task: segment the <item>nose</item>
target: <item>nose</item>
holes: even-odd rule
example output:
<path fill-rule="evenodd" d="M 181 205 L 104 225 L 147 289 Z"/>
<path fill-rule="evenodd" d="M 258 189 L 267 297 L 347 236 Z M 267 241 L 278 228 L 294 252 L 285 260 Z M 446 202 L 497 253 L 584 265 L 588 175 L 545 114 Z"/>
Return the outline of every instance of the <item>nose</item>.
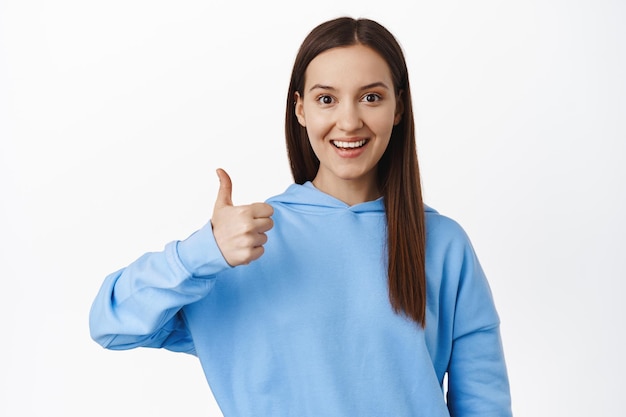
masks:
<path fill-rule="evenodd" d="M 363 127 L 363 121 L 357 104 L 353 103 L 342 103 L 337 110 L 336 117 L 336 124 L 339 129 L 346 132 L 350 132 L 355 131 Z"/>

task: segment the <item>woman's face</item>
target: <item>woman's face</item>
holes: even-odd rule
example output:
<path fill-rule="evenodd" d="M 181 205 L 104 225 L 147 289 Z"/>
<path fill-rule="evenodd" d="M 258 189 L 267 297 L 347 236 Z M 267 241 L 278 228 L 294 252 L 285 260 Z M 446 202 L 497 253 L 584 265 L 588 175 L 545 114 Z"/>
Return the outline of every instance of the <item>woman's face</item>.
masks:
<path fill-rule="evenodd" d="M 318 188 L 327 189 L 345 185 L 376 188 L 376 167 L 388 145 L 393 127 L 401 120 L 402 104 L 396 95 L 390 70 L 385 60 L 371 48 L 361 45 L 330 49 L 320 54 L 311 61 L 306 70 L 304 87 L 301 93 L 296 93 L 296 115 L 300 124 L 306 128 L 312 148 L 320 161 L 319 169 L 314 182 Z"/>

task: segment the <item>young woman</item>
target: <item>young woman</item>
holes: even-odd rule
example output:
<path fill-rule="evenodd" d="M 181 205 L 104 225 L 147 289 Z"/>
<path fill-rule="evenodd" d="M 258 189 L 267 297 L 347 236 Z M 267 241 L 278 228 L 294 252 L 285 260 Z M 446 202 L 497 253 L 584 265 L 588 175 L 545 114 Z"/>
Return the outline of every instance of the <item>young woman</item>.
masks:
<path fill-rule="evenodd" d="M 341 18 L 320 24 L 305 39 L 296 58 L 287 97 L 286 126 L 287 146 L 295 183 L 282 194 L 263 202 L 241 207 L 232 205 L 230 177 L 219 169 L 220 187 L 211 222 L 185 240 L 169 243 L 162 252 L 145 254 L 131 265 L 107 277 L 93 305 L 90 322 L 93 339 L 107 348 L 161 347 L 197 355 L 224 416 L 511 416 L 509 388 L 499 333 L 499 322 L 489 287 L 466 234 L 458 224 L 422 204 L 407 67 L 400 46 L 386 29 L 372 20 Z M 444 375 L 448 375 L 447 397 L 443 391 Z"/>

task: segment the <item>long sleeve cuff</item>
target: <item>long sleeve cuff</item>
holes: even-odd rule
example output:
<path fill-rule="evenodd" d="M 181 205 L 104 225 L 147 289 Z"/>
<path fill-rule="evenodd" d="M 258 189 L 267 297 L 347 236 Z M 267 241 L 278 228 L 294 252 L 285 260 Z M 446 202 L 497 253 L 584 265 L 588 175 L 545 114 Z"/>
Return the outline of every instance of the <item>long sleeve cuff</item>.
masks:
<path fill-rule="evenodd" d="M 209 221 L 205 226 L 191 235 L 187 239 L 177 242 L 177 249 L 178 255 L 183 265 L 190 273 L 194 277 L 205 277 L 212 276 L 222 271 L 231 267 L 226 261 L 219 248 L 213 234 L 211 223 Z"/>

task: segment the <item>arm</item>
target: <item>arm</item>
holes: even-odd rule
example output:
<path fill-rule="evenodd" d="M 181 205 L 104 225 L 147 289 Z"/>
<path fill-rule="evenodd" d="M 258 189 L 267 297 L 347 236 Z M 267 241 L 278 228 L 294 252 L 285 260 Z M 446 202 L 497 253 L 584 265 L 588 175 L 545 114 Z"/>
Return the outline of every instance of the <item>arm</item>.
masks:
<path fill-rule="evenodd" d="M 169 243 L 163 252 L 148 253 L 127 267 L 108 276 L 105 280 L 92 306 L 90 314 L 90 327 L 92 338 L 103 346 L 112 349 L 128 349 L 140 346 L 149 347 L 163 347 L 171 350 L 195 353 L 192 339 L 186 328 L 181 311 L 182 307 L 197 301 L 207 295 L 213 286 L 215 274 L 230 267 L 249 263 L 263 254 L 263 245 L 267 240 L 265 232 L 272 228 L 272 207 L 264 203 L 241 206 L 232 206 L 232 183 L 226 171 L 218 170 L 220 186 L 211 221 L 184 241 Z"/>
<path fill-rule="evenodd" d="M 192 340 L 186 329 L 180 310 L 184 306 L 200 299 L 208 294 L 213 285 L 215 274 L 229 267 L 216 244 L 210 223 L 184 241 L 169 243 L 162 252 L 147 253 L 127 267 L 108 276 L 105 280 L 92 306 L 90 313 L 90 329 L 92 338 L 104 347 L 111 349 L 128 349 L 140 346 L 151 347 L 164 347 L 172 350 L 194 353 Z"/>
<path fill-rule="evenodd" d="M 477 330 L 454 341 L 452 355 L 449 370 L 449 377 L 448 406 L 452 417 L 467 417 L 471 416 L 490 417 L 511 417 L 511 404 L 508 380 L 498 326 L 490 328 Z"/>
<path fill-rule="evenodd" d="M 499 329 L 499 320 L 488 283 L 468 239 L 464 251 L 456 302 L 452 350 L 448 371 L 448 406 L 452 417 L 508 417 L 512 416 L 509 384 Z"/>

